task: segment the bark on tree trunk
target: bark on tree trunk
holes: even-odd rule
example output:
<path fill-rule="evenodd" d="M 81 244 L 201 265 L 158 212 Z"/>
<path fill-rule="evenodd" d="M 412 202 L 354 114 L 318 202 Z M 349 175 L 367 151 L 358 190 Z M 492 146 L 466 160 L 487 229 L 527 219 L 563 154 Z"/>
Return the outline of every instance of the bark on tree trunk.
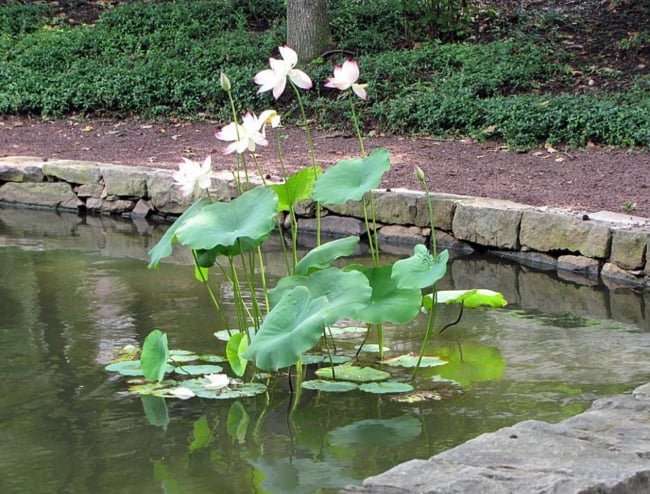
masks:
<path fill-rule="evenodd" d="M 287 0 L 287 45 L 296 51 L 301 62 L 306 63 L 317 57 L 326 50 L 330 42 L 330 33 L 327 9 L 327 0 Z"/>

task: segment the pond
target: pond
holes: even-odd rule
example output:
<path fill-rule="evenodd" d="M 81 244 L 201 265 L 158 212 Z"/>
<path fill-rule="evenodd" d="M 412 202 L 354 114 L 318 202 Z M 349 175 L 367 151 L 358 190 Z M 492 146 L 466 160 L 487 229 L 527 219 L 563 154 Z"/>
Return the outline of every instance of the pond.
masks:
<path fill-rule="evenodd" d="M 426 458 L 476 436 L 528 418 L 556 422 L 585 410 L 596 397 L 629 391 L 650 379 L 650 294 L 625 290 L 612 290 L 493 259 L 472 257 L 453 260 L 441 288 L 488 287 L 503 292 L 510 304 L 501 310 L 467 310 L 461 322 L 430 341 L 431 350 L 449 359 L 449 364 L 429 371 L 432 385 L 424 401 L 403 401 L 396 395 L 373 395 L 356 391 L 332 394 L 304 391 L 299 407 L 289 415 L 290 397 L 286 379 L 278 379 L 267 394 L 238 400 L 167 400 L 129 395 L 123 380 L 103 370 L 116 351 L 127 345 L 139 345 L 152 329 L 166 331 L 172 348 L 223 354 L 223 344 L 212 335 L 222 328 L 203 288 L 195 281 L 188 259 L 176 255 L 154 272 L 147 269 L 147 252 L 157 241 L 165 228 L 140 222 L 0 208 L 0 372 L 2 376 L 0 414 L 0 492 L 23 493 L 131 492 L 148 493 L 330 493 L 413 458 Z M 408 326 L 384 328 L 385 345 L 402 352 L 416 351 L 427 320 L 422 315 Z M 218 295 L 226 308 L 232 303 L 232 295 L 222 282 Z M 443 308 L 439 321 L 454 321 L 458 309 Z M 343 351 L 358 342 L 340 341 Z M 272 266 L 274 253 L 268 253 L 268 264 Z"/>

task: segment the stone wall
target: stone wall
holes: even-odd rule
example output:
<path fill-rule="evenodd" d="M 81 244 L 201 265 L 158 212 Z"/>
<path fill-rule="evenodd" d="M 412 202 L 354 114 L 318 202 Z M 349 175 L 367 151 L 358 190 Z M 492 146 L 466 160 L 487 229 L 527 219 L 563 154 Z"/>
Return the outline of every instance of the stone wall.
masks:
<path fill-rule="evenodd" d="M 650 219 L 608 212 L 577 212 L 563 209 L 537 208 L 508 201 L 435 193 L 431 197 L 433 204 L 435 233 L 439 246 L 459 255 L 479 251 L 514 260 L 533 267 L 557 270 L 559 276 L 587 284 L 599 279 L 609 286 L 650 287 Z M 184 197 L 174 183 L 171 170 L 68 160 L 43 160 L 31 157 L 0 158 L 0 202 L 24 206 L 68 210 L 84 210 L 90 214 L 116 215 L 170 222 L 192 204 L 192 199 Z M 431 233 L 425 193 L 406 190 L 376 190 L 374 197 L 380 246 L 389 253 L 409 255 L 413 245 L 427 240 Z M 327 206 L 320 226 L 324 235 L 339 236 L 364 234 L 363 213 L 360 203 L 350 202 L 340 206 Z M 236 196 L 233 174 L 229 172 L 215 172 L 212 178 L 211 196 L 216 200 L 229 200 Z M 306 233 L 315 230 L 314 206 L 307 202 L 300 205 L 299 228 Z"/>

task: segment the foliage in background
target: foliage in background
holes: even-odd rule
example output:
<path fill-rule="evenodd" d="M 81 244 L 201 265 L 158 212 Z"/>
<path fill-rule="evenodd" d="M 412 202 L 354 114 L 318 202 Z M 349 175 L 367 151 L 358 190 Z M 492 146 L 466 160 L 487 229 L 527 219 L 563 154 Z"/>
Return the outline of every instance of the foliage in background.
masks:
<path fill-rule="evenodd" d="M 504 139 L 511 147 L 524 149 L 546 141 L 576 145 L 592 142 L 622 146 L 641 146 L 650 144 L 649 78 L 639 77 L 634 87 L 625 93 L 591 95 L 548 94 L 549 86 L 570 87 L 572 54 L 538 36 L 523 36 L 513 32 L 487 43 L 456 42 L 447 44 L 428 38 L 446 35 L 426 27 L 428 13 L 455 3 L 469 9 L 474 2 L 397 0 L 374 0 L 370 9 L 367 0 L 332 0 L 330 4 L 333 35 L 338 49 L 349 52 L 336 52 L 316 61 L 308 68 L 317 86 L 305 99 L 319 126 L 345 128 L 349 125 L 349 106 L 333 91 L 322 87 L 332 65 L 352 56 L 358 59 L 374 96 L 363 109 L 367 131 L 429 134 L 439 136 L 471 135 L 475 137 Z M 52 15 L 50 8 L 43 4 L 10 2 L 0 7 L 0 113 L 60 117 L 71 114 L 119 116 L 137 114 L 144 118 L 209 118 L 224 121 L 232 118 L 227 99 L 218 82 L 222 69 L 232 78 L 237 111 L 258 111 L 267 105 L 270 97 L 242 90 L 261 67 L 260 54 L 271 56 L 284 39 L 284 6 L 282 0 L 181 0 L 174 2 L 132 2 L 104 11 L 94 25 L 71 26 Z M 293 99 L 281 98 L 276 105 L 287 123 L 299 116 Z M 462 22 L 453 28 L 456 37 L 464 30 Z M 547 28 L 555 22 L 546 15 Z M 468 9 L 458 20 L 473 12 Z"/>

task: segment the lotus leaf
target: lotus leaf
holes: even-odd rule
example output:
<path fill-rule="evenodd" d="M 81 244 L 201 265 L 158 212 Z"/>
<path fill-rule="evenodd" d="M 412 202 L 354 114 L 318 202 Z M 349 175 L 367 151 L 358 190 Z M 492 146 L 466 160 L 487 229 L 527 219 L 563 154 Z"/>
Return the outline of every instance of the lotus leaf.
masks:
<path fill-rule="evenodd" d="M 258 247 L 268 237 L 274 228 L 277 209 L 277 195 L 270 189 L 263 186 L 249 190 L 231 202 L 216 202 L 204 207 L 194 215 L 186 220 L 176 231 L 176 236 L 180 242 L 194 250 L 221 248 L 220 254 L 232 255 Z"/>
<path fill-rule="evenodd" d="M 419 244 L 414 247 L 414 255 L 406 259 L 400 260 L 394 263 L 391 276 L 397 283 L 397 288 L 418 288 L 420 289 L 430 287 L 445 276 L 449 254 L 447 250 L 440 252 L 435 259 L 431 255 L 423 244 Z"/>
<path fill-rule="evenodd" d="M 328 314 L 328 305 L 326 297 L 322 296 L 313 298 L 308 289 L 302 286 L 297 286 L 284 294 L 280 300 L 266 317 L 250 345 L 243 355 L 246 359 L 254 359 L 257 367 L 263 370 L 275 370 L 295 364 L 301 354 L 313 348 L 320 338 L 325 325 L 325 319 Z"/>
<path fill-rule="evenodd" d="M 473 289 L 469 290 L 441 290 L 437 292 L 437 303 L 443 303 L 448 304 L 457 303 L 461 303 L 467 308 L 476 308 L 482 306 L 497 308 L 505 307 L 507 302 L 501 293 L 485 289 Z M 432 297 L 430 294 L 423 297 L 423 305 L 425 309 L 430 310 L 432 303 Z"/>
<path fill-rule="evenodd" d="M 350 236 L 328 242 L 314 248 L 301 259 L 296 265 L 294 269 L 294 274 L 299 275 L 308 275 L 310 271 L 324 269 L 330 266 L 336 259 L 353 254 L 357 249 L 360 239 L 358 236 Z"/>
<path fill-rule="evenodd" d="M 290 211 L 299 201 L 311 198 L 314 183 L 318 176 L 322 175 L 322 169 L 318 167 L 310 167 L 301 170 L 290 176 L 285 183 L 271 185 L 270 188 L 274 190 L 278 197 L 278 211 Z"/>
<path fill-rule="evenodd" d="M 247 360 L 242 355 L 248 347 L 248 338 L 245 333 L 237 333 L 232 335 L 227 344 L 226 349 L 226 355 L 229 363 L 234 373 L 238 376 L 242 376 L 245 372 L 247 365 Z"/>
<path fill-rule="evenodd" d="M 141 358 L 141 364 L 144 376 L 147 380 L 160 382 L 165 374 L 167 362 L 169 359 L 169 352 L 167 340 L 167 335 L 163 332 L 157 329 L 150 332 L 145 339 L 142 349 Z"/>
<path fill-rule="evenodd" d="M 315 372 L 318 377 L 324 379 L 332 379 L 357 382 L 365 382 L 382 381 L 388 379 L 391 375 L 387 372 L 369 367 L 361 367 L 344 364 L 333 367 L 326 367 L 319 369 Z"/>
<path fill-rule="evenodd" d="M 210 203 L 208 199 L 202 198 L 190 206 L 167 230 L 163 236 L 153 248 L 149 251 L 150 261 L 148 268 L 152 269 L 157 267 L 161 259 L 170 255 L 173 251 L 173 245 L 176 241 L 176 231 L 184 222 L 198 213 L 202 208 Z"/>
<path fill-rule="evenodd" d="M 346 392 L 356 389 L 360 386 L 354 382 L 323 380 L 310 380 L 301 382 L 301 387 L 306 389 L 327 392 Z"/>
<path fill-rule="evenodd" d="M 384 173 L 390 169 L 390 155 L 386 149 L 379 148 L 372 151 L 370 155 L 364 158 L 357 158 L 349 160 L 343 160 L 328 169 L 316 180 L 313 190 L 313 199 L 326 204 L 343 204 L 348 200 L 360 201 L 365 193 L 378 187 Z"/>
<path fill-rule="evenodd" d="M 383 364 L 410 368 L 416 367 L 419 357 L 411 355 L 403 355 L 382 361 Z M 423 356 L 418 367 L 434 367 L 447 364 L 447 361 L 433 356 Z"/>
<path fill-rule="evenodd" d="M 383 382 L 374 382 L 361 384 L 359 388 L 361 391 L 374 394 L 382 394 L 405 393 L 413 391 L 413 386 L 407 383 L 391 381 L 387 381 Z"/>
<path fill-rule="evenodd" d="M 218 373 L 222 372 L 223 368 L 220 365 L 206 364 L 204 365 L 187 365 L 176 367 L 174 371 L 176 374 L 188 376 L 198 376 L 208 374 Z"/>

